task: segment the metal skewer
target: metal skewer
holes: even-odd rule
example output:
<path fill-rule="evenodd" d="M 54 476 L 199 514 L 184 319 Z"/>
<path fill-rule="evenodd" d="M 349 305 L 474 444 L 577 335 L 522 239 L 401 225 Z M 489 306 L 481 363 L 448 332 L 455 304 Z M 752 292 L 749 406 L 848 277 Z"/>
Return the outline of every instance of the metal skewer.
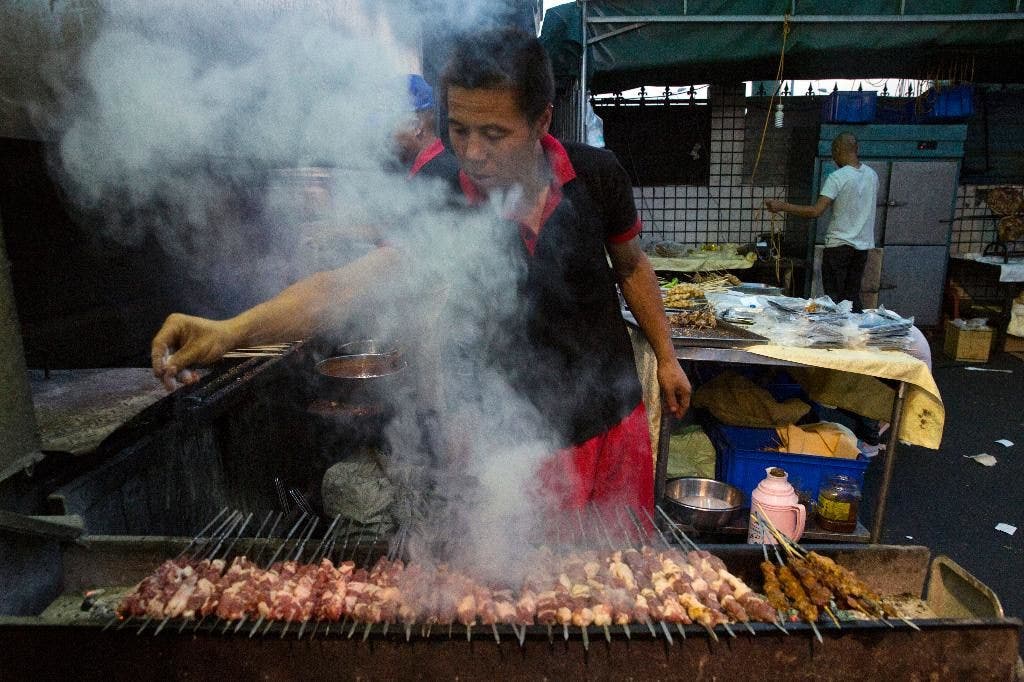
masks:
<path fill-rule="evenodd" d="M 318 566 L 326 554 L 329 546 L 333 539 L 333 532 L 340 519 L 340 514 L 335 516 L 334 520 L 325 532 L 323 538 L 311 557 L 311 564 Z M 301 626 L 297 635 L 297 639 L 301 639 L 310 619 L 308 617 L 303 619 Z"/>
<path fill-rule="evenodd" d="M 306 518 L 306 514 L 302 513 L 287 535 L 279 545 L 278 548 L 267 563 L 265 570 L 269 570 L 286 545 L 291 539 L 300 526 Z M 253 637 L 266 619 L 265 615 L 260 617 L 254 625 L 249 634 L 249 638 Z"/>
<path fill-rule="evenodd" d="M 672 534 L 677 540 L 681 546 L 689 545 L 694 550 L 699 550 L 700 548 L 664 510 L 660 505 L 656 505 L 654 509 L 665 519 Z"/>
<path fill-rule="evenodd" d="M 353 548 L 350 560 L 355 562 L 358 551 L 362 541 L 362 531 L 360 530 L 356 536 L 356 541 Z M 347 625 L 350 614 L 346 613 L 340 627 L 342 634 L 344 633 L 344 629 Z M 347 547 L 348 539 L 346 536 L 345 547 Z M 350 522 L 349 527 L 351 529 L 352 522 Z M 341 556 L 345 556 L 342 552 Z M 344 546 L 342 551 L 344 552 Z"/>
<path fill-rule="evenodd" d="M 240 512 L 232 511 L 224 521 L 223 520 L 199 553 L 190 558 L 190 561 L 203 560 L 199 557 L 203 557 L 209 549 L 208 545 L 213 542 L 215 538 L 223 539 L 234 527 L 241 518 Z M 158 635 L 170 620 L 173 616 L 166 616 L 160 623 L 154 632 L 154 636 Z M 136 633 L 137 635 L 141 634 L 148 624 L 155 619 L 151 616 L 144 621 L 142 625 Z M 175 561 L 181 558 L 186 552 L 188 548 L 194 545 L 199 536 L 198 536 L 176 557 Z"/>
<path fill-rule="evenodd" d="M 219 537 L 224 528 L 235 519 L 237 514 L 241 519 L 241 514 L 233 510 L 217 527 L 212 533 L 209 540 L 205 543 L 203 548 L 200 552 L 189 558 L 189 561 L 194 561 L 205 554 L 209 547 L 207 547 L 214 539 Z M 141 635 L 146 626 L 154 621 L 154 616 L 150 615 L 142 624 L 142 625 L 135 634 Z M 192 546 L 198 542 L 200 535 L 193 539 L 174 560 L 176 561 L 184 555 L 188 548 Z M 171 619 L 169 614 L 160 624 L 154 634 L 157 637 Z M 219 513 L 216 518 L 221 518 Z M 212 524 L 206 524 L 208 528 Z"/>
<path fill-rule="evenodd" d="M 220 512 L 198 533 L 174 559 L 175 560 L 179 559 L 187 553 L 198 541 L 202 536 L 214 526 L 223 515 L 229 511 L 229 507 L 225 507 L 220 510 Z"/>
<path fill-rule="evenodd" d="M 223 559 L 226 562 L 223 570 L 219 574 L 218 578 L 223 575 L 227 567 L 227 557 L 230 556 L 232 550 L 251 520 L 253 515 L 251 512 L 243 523 L 231 544 L 224 550 Z M 196 622 L 192 632 L 197 631 L 200 625 L 206 620 L 207 616 L 203 615 Z M 182 633 L 190 621 L 184 618 L 178 633 Z M 262 530 L 263 526 L 262 524 L 257 532 Z M 269 513 L 267 518 L 269 519 Z"/>
<path fill-rule="evenodd" d="M 616 551 L 614 543 L 611 538 L 606 525 L 599 511 L 594 504 L 592 510 L 597 519 L 598 528 L 604 536 L 609 548 L 609 551 L 613 553 Z M 627 639 L 631 639 L 631 633 L 628 624 L 622 624 L 621 627 Z M 606 640 L 611 641 L 609 629 L 605 626 Z"/>
<path fill-rule="evenodd" d="M 246 550 L 246 554 L 251 552 L 255 542 L 259 538 L 267 524 L 273 516 L 274 512 L 270 510 L 258 528 L 255 535 L 250 541 Z M 225 565 L 224 570 L 221 574 L 222 578 L 230 568 L 227 559 L 241 535 L 244 529 L 244 525 L 236 538 L 225 552 Z M 197 632 L 202 624 L 208 617 L 205 615 L 194 625 L 193 632 Z M 225 625 L 222 634 L 227 632 L 233 621 L 225 619 Z M 219 622 L 215 622 L 212 628 L 214 632 L 220 624 Z M 184 624 L 182 628 L 179 632 L 183 631 Z"/>
<path fill-rule="evenodd" d="M 312 516 L 310 526 L 302 541 L 299 544 L 294 555 L 291 560 L 296 562 L 300 562 L 306 544 L 312 535 L 319 522 L 318 516 Z M 290 618 L 285 623 L 279 638 L 284 638 L 290 627 L 293 622 Z M 273 621 L 268 624 L 264 634 L 268 633 L 273 624 Z"/>
<path fill-rule="evenodd" d="M 369 546 L 363 563 L 368 567 L 370 566 L 370 557 L 375 546 L 379 541 L 381 533 L 379 525 L 373 541 Z M 359 624 L 357 620 L 353 617 L 353 623 L 348 635 L 348 639 L 352 637 Z M 366 629 L 364 634 L 363 641 L 366 640 L 373 625 L 372 621 L 366 623 Z M 368 572 L 371 569 L 367 568 Z"/>
<path fill-rule="evenodd" d="M 632 548 L 633 544 L 632 534 L 627 525 L 622 519 L 620 513 L 620 509 L 616 506 L 616 522 L 619 527 L 619 530 L 623 532 L 624 539 Z M 657 639 L 658 635 L 654 627 L 653 623 L 649 617 L 645 617 L 644 622 L 650 631 L 653 638 Z"/>
<path fill-rule="evenodd" d="M 333 536 L 325 550 L 324 556 L 329 560 L 336 544 L 337 536 Z M 311 631 L 310 640 L 314 639 L 321 623 L 322 623 L 326 620 L 322 617 L 318 617 L 315 622 L 312 630 Z"/>
<path fill-rule="evenodd" d="M 672 546 L 662 531 L 657 525 L 653 516 L 645 508 L 643 511 L 651 523 L 653 528 L 655 529 L 666 549 L 672 549 Z M 681 622 L 676 622 L 675 625 L 677 630 L 684 640 L 686 638 L 685 630 Z"/>
<path fill-rule="evenodd" d="M 285 512 L 279 511 L 276 515 L 274 522 L 268 531 L 266 540 L 259 550 L 253 558 L 252 563 L 258 567 L 260 560 L 276 529 L 284 517 Z M 243 613 L 234 628 L 233 633 L 238 633 L 248 619 L 248 614 Z M 226 623 L 222 634 L 226 634 L 231 626 L 233 621 L 229 620 Z M 250 544 L 249 552 L 252 549 L 258 536 Z"/>
<path fill-rule="evenodd" d="M 345 553 L 347 549 L 348 542 L 351 535 L 351 528 L 355 520 L 351 517 L 345 531 L 345 537 L 342 546 L 338 551 L 336 564 L 340 564 L 344 562 Z M 324 635 L 326 636 L 330 635 L 331 621 L 328 621 L 326 625 Z M 347 621 L 347 613 L 343 622 Z M 314 628 L 314 633 L 315 635 L 316 628 Z M 342 623 L 342 629 L 344 626 Z"/>

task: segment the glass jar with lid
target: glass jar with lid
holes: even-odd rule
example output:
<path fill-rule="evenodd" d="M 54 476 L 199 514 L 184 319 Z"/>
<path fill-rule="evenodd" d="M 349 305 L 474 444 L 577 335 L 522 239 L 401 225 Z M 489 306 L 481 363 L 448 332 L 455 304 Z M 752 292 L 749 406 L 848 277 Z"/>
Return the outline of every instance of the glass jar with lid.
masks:
<path fill-rule="evenodd" d="M 842 474 L 836 474 L 828 477 L 825 484 L 820 488 L 816 509 L 817 523 L 821 529 L 829 532 L 846 533 L 852 532 L 856 529 L 857 519 L 861 497 L 860 485 L 850 476 Z"/>

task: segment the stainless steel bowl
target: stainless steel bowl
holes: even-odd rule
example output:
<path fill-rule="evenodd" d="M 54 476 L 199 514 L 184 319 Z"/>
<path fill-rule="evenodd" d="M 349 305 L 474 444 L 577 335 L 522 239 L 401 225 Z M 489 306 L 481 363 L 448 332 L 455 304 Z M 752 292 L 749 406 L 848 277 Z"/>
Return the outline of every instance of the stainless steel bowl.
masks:
<path fill-rule="evenodd" d="M 339 349 L 340 354 L 323 360 L 316 364 L 316 374 L 318 381 L 317 392 L 320 397 L 349 402 L 370 402 L 388 398 L 407 365 L 400 350 L 392 345 L 370 340 L 346 344 Z"/>
<path fill-rule="evenodd" d="M 665 498 L 670 513 L 681 523 L 700 529 L 713 530 L 727 525 L 744 505 L 745 495 L 741 490 L 729 484 L 711 479 L 691 477 L 684 477 L 667 480 L 665 490 Z"/>

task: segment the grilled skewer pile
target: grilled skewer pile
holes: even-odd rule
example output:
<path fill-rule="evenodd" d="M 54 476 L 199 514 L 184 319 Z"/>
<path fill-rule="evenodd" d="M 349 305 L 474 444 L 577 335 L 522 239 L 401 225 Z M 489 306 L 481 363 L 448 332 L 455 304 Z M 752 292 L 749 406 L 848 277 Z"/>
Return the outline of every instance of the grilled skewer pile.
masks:
<path fill-rule="evenodd" d="M 382 556 L 369 570 L 347 560 L 336 565 L 327 557 L 309 565 L 292 560 L 274 562 L 264 570 L 242 555 L 231 560 L 167 560 L 139 584 L 117 609 L 121 617 L 179 618 L 190 619 L 213 616 L 229 621 L 242 619 L 293 622 L 350 620 L 354 623 L 378 623 L 475 626 L 512 625 L 608 626 L 661 621 L 684 625 L 694 623 L 710 629 L 726 623 L 776 622 L 775 609 L 725 568 L 720 559 L 706 552 L 644 546 L 611 552 L 581 551 L 561 556 L 544 547 L 533 552 L 532 568 L 517 591 L 491 588 L 445 565 L 409 564 Z"/>
<path fill-rule="evenodd" d="M 668 316 L 669 324 L 674 327 L 680 327 L 702 329 L 712 329 L 717 327 L 717 321 L 713 309 L 708 305 L 703 306 L 671 314 Z"/>
<path fill-rule="evenodd" d="M 668 290 L 664 297 L 664 305 L 668 308 L 673 308 L 688 307 L 691 300 L 704 297 L 704 289 L 696 284 L 684 282 L 675 285 Z"/>
<path fill-rule="evenodd" d="M 873 619 L 897 618 L 916 628 L 891 605 L 886 603 L 853 572 L 829 558 L 812 551 L 808 552 L 777 531 L 766 516 L 761 517 L 787 554 L 786 560 L 776 550 L 779 566 L 769 560 L 765 547 L 765 561 L 761 563 L 765 593 L 772 606 L 784 615 L 794 613 L 813 626 L 822 611 L 839 627 L 833 608 L 841 608 L 857 612 Z"/>

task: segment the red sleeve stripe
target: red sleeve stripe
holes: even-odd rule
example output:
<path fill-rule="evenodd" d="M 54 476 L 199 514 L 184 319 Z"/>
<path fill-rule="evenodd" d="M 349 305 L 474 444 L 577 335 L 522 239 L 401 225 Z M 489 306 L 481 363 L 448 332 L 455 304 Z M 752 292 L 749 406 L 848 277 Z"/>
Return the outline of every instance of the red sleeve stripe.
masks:
<path fill-rule="evenodd" d="M 627 230 L 621 233 L 612 236 L 607 239 L 607 242 L 611 244 L 617 244 L 626 242 L 639 235 L 642 229 L 642 223 L 638 215 L 632 226 Z"/>

